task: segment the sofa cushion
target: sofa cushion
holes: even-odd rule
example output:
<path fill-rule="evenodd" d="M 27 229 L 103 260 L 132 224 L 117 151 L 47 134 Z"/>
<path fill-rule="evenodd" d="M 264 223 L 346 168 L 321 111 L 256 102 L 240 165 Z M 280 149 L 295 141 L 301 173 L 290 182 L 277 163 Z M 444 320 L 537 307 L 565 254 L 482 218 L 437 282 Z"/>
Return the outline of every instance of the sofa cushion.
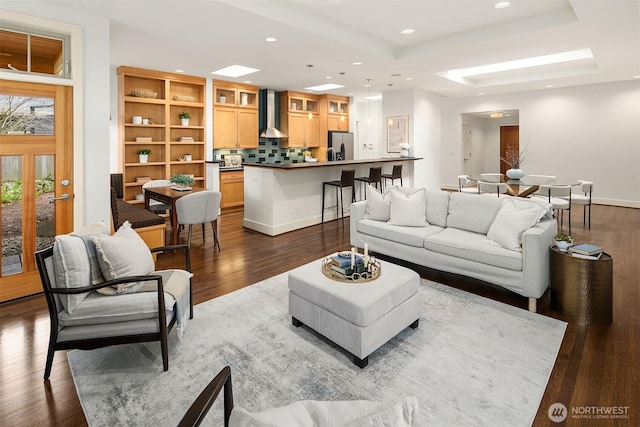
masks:
<path fill-rule="evenodd" d="M 521 271 L 523 267 L 522 254 L 521 252 L 509 250 L 494 244 L 488 239 L 486 235 L 449 227 L 439 233 L 426 237 L 424 243 L 424 247 L 429 250 L 435 252 L 485 264 L 517 271 Z M 483 197 L 475 195 L 471 195 L 471 197 L 483 198 Z"/>
<path fill-rule="evenodd" d="M 487 234 L 498 212 L 502 206 L 503 198 L 493 197 L 482 197 L 478 195 L 455 192 L 450 194 L 449 209 L 446 226 L 478 233 Z"/>
<path fill-rule="evenodd" d="M 524 200 L 522 201 L 512 198 L 508 198 L 503 201 L 502 206 L 488 232 L 487 237 L 507 249 L 514 250 L 521 250 L 521 242 L 523 232 L 538 222 L 546 215 L 547 210 L 538 204 Z"/>
<path fill-rule="evenodd" d="M 449 207 L 450 192 L 446 191 L 436 191 L 428 190 L 426 193 L 426 219 L 429 224 L 443 227 L 447 227 L 447 218 Z"/>
<path fill-rule="evenodd" d="M 390 193 L 386 191 L 384 195 L 371 185 L 366 185 L 366 199 L 367 201 L 365 211 L 363 218 L 378 221 L 388 221 L 390 217 Z"/>
<path fill-rule="evenodd" d="M 390 216 L 389 222 L 395 225 L 401 226 L 418 227 L 422 227 L 428 225 L 426 221 L 426 204 L 425 189 L 421 188 L 410 194 L 405 194 L 397 190 L 390 190 L 391 199 Z"/>
<path fill-rule="evenodd" d="M 357 230 L 364 234 L 416 247 L 423 248 L 425 237 L 435 234 L 443 230 L 443 228 L 437 226 L 429 225 L 422 227 L 406 227 L 398 226 L 388 223 L 362 219 L 356 225 Z"/>
<path fill-rule="evenodd" d="M 91 277 L 89 257 L 84 243 L 82 239 L 76 236 L 66 235 L 59 235 L 55 237 L 55 242 L 53 248 L 53 259 L 55 275 L 55 287 L 60 288 L 77 288 L 91 285 L 90 284 Z M 87 297 L 88 293 L 83 293 L 74 295 L 60 295 L 59 299 L 63 307 L 71 314 L 83 300 Z"/>
<path fill-rule="evenodd" d="M 108 280 L 112 280 L 123 277 L 149 274 L 154 270 L 155 266 L 150 250 L 142 239 L 131 227 L 127 220 L 118 230 L 113 236 L 96 235 L 91 238 L 96 247 L 96 251 L 99 264 L 104 277 Z M 118 293 L 133 291 L 139 286 L 134 283 L 116 286 Z"/>

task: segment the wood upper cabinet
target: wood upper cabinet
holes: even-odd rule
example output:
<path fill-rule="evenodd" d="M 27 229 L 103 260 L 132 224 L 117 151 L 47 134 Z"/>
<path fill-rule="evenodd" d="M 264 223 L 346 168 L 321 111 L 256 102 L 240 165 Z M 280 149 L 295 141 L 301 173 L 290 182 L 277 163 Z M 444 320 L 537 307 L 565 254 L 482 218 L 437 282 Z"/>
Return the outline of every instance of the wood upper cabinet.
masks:
<path fill-rule="evenodd" d="M 349 99 L 348 97 L 333 95 L 325 95 L 323 101 L 323 111 L 326 111 L 327 117 L 327 130 L 332 131 L 349 131 Z"/>
<path fill-rule="evenodd" d="M 280 130 L 290 137 L 281 141 L 281 147 L 285 148 L 292 147 L 320 147 L 320 123 L 319 100 L 318 96 L 295 92 L 284 92 L 280 94 L 281 111 Z"/>
<path fill-rule="evenodd" d="M 118 122 L 120 150 L 119 155 L 124 181 L 124 200 L 134 203 L 142 204 L 142 200 L 136 198 L 141 196 L 144 179 L 169 179 L 173 174 L 180 173 L 194 175 L 197 185 L 204 186 L 205 172 L 205 92 L 206 78 L 122 66 L 117 69 L 118 78 L 119 104 Z M 139 149 L 151 149 L 147 163 L 141 163 L 138 155 Z M 183 125 L 180 118 L 181 113 L 189 113 L 190 117 L 188 125 Z M 183 161 L 185 153 L 191 155 L 191 161 Z"/>
<path fill-rule="evenodd" d="M 213 92 L 214 97 L 213 110 L 213 148 L 257 148 L 259 135 L 258 114 L 258 86 L 221 81 L 214 81 Z"/>

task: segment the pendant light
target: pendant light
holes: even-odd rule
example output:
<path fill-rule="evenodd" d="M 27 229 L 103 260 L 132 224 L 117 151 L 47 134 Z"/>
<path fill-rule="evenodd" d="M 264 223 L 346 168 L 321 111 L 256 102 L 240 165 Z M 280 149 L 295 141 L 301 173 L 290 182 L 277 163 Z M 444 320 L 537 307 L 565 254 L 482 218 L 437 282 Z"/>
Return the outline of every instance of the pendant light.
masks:
<path fill-rule="evenodd" d="M 370 115 L 370 92 L 371 82 L 370 84 L 371 79 L 365 79 L 367 80 L 367 84 L 365 85 L 367 88 L 367 123 L 369 123 L 371 122 Z"/>
<path fill-rule="evenodd" d="M 311 87 L 311 70 L 313 67 L 312 63 L 307 65 L 309 71 L 308 72 L 308 86 L 306 87 Z M 308 119 L 312 119 L 313 117 L 313 116 L 310 110 L 307 115 Z"/>
<path fill-rule="evenodd" d="M 344 95 L 344 78 L 345 72 L 341 72 L 339 73 L 341 76 L 341 86 L 342 84 L 341 93 L 343 97 Z M 345 116 L 343 115 L 341 115 L 340 120 L 344 122 L 345 120 Z M 340 109 L 339 112 L 342 112 Z"/>
<path fill-rule="evenodd" d="M 391 89 L 393 85 L 393 83 L 388 83 L 389 89 L 389 94 L 391 91 Z M 393 119 L 390 118 L 388 123 L 389 125 L 393 125 Z"/>

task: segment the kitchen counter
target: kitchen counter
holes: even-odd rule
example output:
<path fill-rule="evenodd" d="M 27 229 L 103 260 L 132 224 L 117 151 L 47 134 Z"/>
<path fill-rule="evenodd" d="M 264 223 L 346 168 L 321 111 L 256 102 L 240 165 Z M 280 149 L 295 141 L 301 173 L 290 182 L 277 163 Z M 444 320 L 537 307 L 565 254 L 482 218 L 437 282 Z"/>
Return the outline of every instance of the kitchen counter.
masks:
<path fill-rule="evenodd" d="M 422 159 L 414 157 L 387 158 L 318 162 L 270 164 L 244 163 L 244 210 L 243 227 L 273 236 L 320 223 L 322 218 L 323 181 L 339 180 L 342 169 L 356 169 L 356 177 L 368 176 L 370 167 L 381 166 L 385 174 L 391 172 L 394 165 L 403 165 L 403 184 L 410 187 L 414 186 L 414 163 Z M 337 218 L 335 208 L 336 196 L 335 187 L 325 193 L 325 222 Z M 365 187 L 363 183 L 356 181 L 354 190 L 358 200 L 363 199 Z M 350 207 L 351 188 L 344 188 L 345 208 Z M 345 215 L 350 215 L 346 209 Z"/>
<path fill-rule="evenodd" d="M 326 167 L 367 164 L 374 163 L 401 162 L 421 160 L 423 158 L 415 157 L 385 157 L 381 158 L 368 159 L 354 160 L 327 161 L 309 162 L 287 163 L 279 163 L 275 164 L 271 163 L 243 163 L 244 166 L 252 166 L 285 170 L 291 170 L 307 168 Z"/>

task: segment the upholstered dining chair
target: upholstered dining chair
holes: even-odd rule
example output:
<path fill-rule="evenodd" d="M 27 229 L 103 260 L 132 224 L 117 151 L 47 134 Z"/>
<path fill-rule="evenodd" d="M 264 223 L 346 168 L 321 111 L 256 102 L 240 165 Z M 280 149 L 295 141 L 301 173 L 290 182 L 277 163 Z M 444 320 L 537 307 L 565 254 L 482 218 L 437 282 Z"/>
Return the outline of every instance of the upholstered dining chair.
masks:
<path fill-rule="evenodd" d="M 208 190 L 188 194 L 179 198 L 176 202 L 176 209 L 177 221 L 180 226 L 188 225 L 188 246 L 191 247 L 192 231 L 193 224 L 202 224 L 202 229 L 203 243 L 205 240 L 205 223 L 211 223 L 213 231 L 214 243 L 217 247 L 219 252 L 221 250 L 217 230 L 217 220 L 220 209 L 221 193 L 218 191 Z"/>
<path fill-rule="evenodd" d="M 417 400 L 414 396 L 407 397 L 399 402 L 357 401 L 316 401 L 308 400 L 295 402 L 286 406 L 265 409 L 261 412 L 251 413 L 234 405 L 230 366 L 225 366 L 202 391 L 194 401 L 178 424 L 179 427 L 193 427 L 198 426 L 202 423 L 221 391 L 223 391 L 223 414 L 225 427 L 258 426 L 290 426 L 299 425 L 330 426 L 354 425 L 363 426 L 411 426 L 415 425 L 419 409 Z"/>
<path fill-rule="evenodd" d="M 560 213 L 560 229 L 563 225 L 564 210 L 568 211 L 569 221 L 569 234 L 571 234 L 571 215 L 572 193 L 570 185 L 540 185 L 539 189 L 536 196 L 547 200 L 555 211 Z"/>
<path fill-rule="evenodd" d="M 588 227 L 590 230 L 591 218 L 592 194 L 593 186 L 593 182 L 589 181 L 582 180 L 578 180 L 579 184 L 575 186 L 572 186 L 572 192 L 570 200 L 573 204 L 579 205 L 583 205 L 583 224 L 587 225 L 587 216 L 586 212 L 588 208 Z"/>
<path fill-rule="evenodd" d="M 354 180 L 362 182 L 368 185 L 373 185 L 380 190 L 382 190 L 382 167 L 371 167 L 369 170 L 369 175 L 361 177 L 355 177 Z M 365 194 L 364 198 L 366 199 L 366 190 L 364 194 Z"/>
<path fill-rule="evenodd" d="M 508 192 L 507 185 L 504 183 L 497 182 L 493 182 L 478 181 L 477 186 L 476 193 L 481 194 L 491 195 L 496 194 L 499 198 L 501 194 L 505 194 Z"/>
<path fill-rule="evenodd" d="M 459 175 L 458 178 L 459 188 L 459 192 L 470 193 L 474 194 L 478 193 L 478 188 L 475 186 L 471 186 L 472 182 L 469 176 L 470 175 Z"/>
<path fill-rule="evenodd" d="M 156 200 L 151 199 L 149 202 L 149 210 L 155 213 L 165 213 L 171 210 L 171 206 Z M 171 184 L 170 180 L 151 180 L 144 183 L 142 187 L 143 193 L 146 188 L 157 187 L 170 186 Z"/>
<path fill-rule="evenodd" d="M 403 185 L 402 172 L 402 166 L 401 164 L 399 165 L 395 165 L 393 166 L 391 174 L 382 174 L 381 176 L 383 180 L 383 186 L 387 187 L 386 186 L 386 182 L 388 179 L 392 181 L 391 182 L 392 186 L 395 180 L 396 179 L 400 179 L 400 183 L 401 187 Z"/>

